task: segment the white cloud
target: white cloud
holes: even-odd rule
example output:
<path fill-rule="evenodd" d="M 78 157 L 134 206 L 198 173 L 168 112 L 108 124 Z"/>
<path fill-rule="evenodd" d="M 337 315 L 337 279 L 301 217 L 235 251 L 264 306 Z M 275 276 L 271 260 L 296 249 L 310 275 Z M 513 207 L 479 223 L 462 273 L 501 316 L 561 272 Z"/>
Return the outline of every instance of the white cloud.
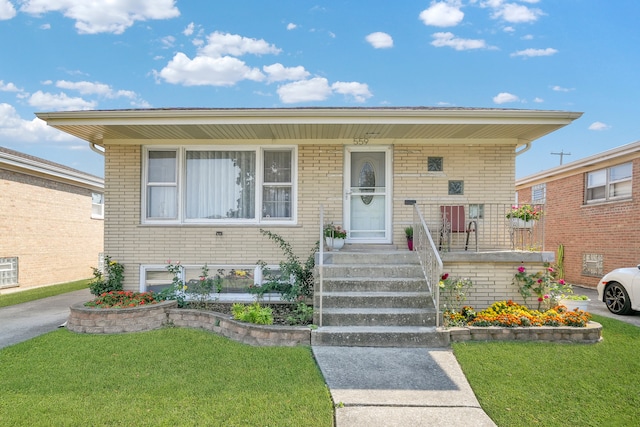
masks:
<path fill-rule="evenodd" d="M 17 87 L 13 83 L 9 82 L 5 84 L 3 80 L 0 80 L 0 91 L 5 92 L 21 92 L 22 90 Z"/>
<path fill-rule="evenodd" d="M 593 123 L 588 127 L 588 130 L 601 131 L 608 130 L 612 127 L 602 122 L 597 121 Z"/>
<path fill-rule="evenodd" d="M 561 87 L 561 86 L 556 85 L 551 87 L 552 90 L 558 92 L 569 92 L 573 90 L 573 89 Z"/>
<path fill-rule="evenodd" d="M 15 17 L 17 12 L 12 3 L 8 0 L 0 0 L 0 20 L 7 20 L 11 19 Z"/>
<path fill-rule="evenodd" d="M 203 85 L 220 86 L 231 86 L 242 80 L 262 81 L 265 77 L 259 69 L 248 67 L 242 60 L 228 56 L 214 58 L 205 56 L 198 56 L 193 59 L 188 58 L 184 53 L 179 52 L 174 57 L 157 75 L 158 75 L 166 81 L 173 84 L 182 84 L 186 86 L 199 86 Z"/>
<path fill-rule="evenodd" d="M 499 5 L 493 13 L 493 18 L 500 18 L 510 23 L 519 23 L 534 22 L 545 13 L 538 9 L 533 9 L 526 6 L 513 3 L 502 4 L 501 1 Z"/>
<path fill-rule="evenodd" d="M 550 56 L 555 54 L 559 51 L 553 48 L 539 49 L 528 48 L 530 49 L 526 49 L 512 53 L 510 56 L 513 57 L 521 56 L 526 57 Z"/>
<path fill-rule="evenodd" d="M 309 72 L 305 70 L 303 66 L 289 67 L 284 67 L 281 63 L 276 63 L 268 66 L 263 66 L 263 70 L 267 75 L 267 80 L 269 83 L 279 81 L 283 81 L 290 80 L 288 81 L 302 80 L 307 78 L 310 74 Z"/>
<path fill-rule="evenodd" d="M 187 25 L 187 26 L 183 31 L 183 35 L 187 36 L 187 37 L 192 35 L 194 32 L 195 28 L 195 24 L 192 22 Z"/>
<path fill-rule="evenodd" d="M 102 83 L 85 81 L 75 82 L 61 80 L 56 82 L 55 86 L 62 89 L 75 90 L 79 92 L 83 95 L 99 95 L 108 98 L 119 98 L 123 97 L 133 99 L 137 98 L 135 92 L 126 90 L 115 90 L 108 85 Z"/>
<path fill-rule="evenodd" d="M 534 36 L 530 34 L 529 34 L 522 36 L 521 39 L 524 40 L 533 40 L 534 38 Z"/>
<path fill-rule="evenodd" d="M 28 104 L 36 108 L 43 110 L 82 110 L 93 109 L 98 104 L 94 101 L 87 101 L 81 98 L 76 97 L 74 98 L 70 97 L 64 93 L 54 94 L 37 91 L 30 96 L 28 100 Z"/>
<path fill-rule="evenodd" d="M 517 102 L 519 101 L 519 97 L 510 93 L 506 92 L 503 92 L 493 97 L 493 102 L 496 104 L 501 104 L 506 103 Z"/>
<path fill-rule="evenodd" d="M 76 138 L 68 134 L 59 131 L 54 128 L 47 126 L 46 122 L 37 118 L 30 120 L 23 120 L 12 105 L 4 103 L 0 103 L 0 141 L 5 140 L 12 143 L 19 142 L 35 142 L 76 140 Z"/>
<path fill-rule="evenodd" d="M 476 39 L 464 39 L 456 37 L 453 33 L 449 32 L 439 32 L 432 35 L 435 40 L 430 43 L 436 47 L 450 47 L 456 50 L 483 49 L 487 47 L 484 40 Z"/>
<path fill-rule="evenodd" d="M 278 54 L 282 51 L 274 45 L 269 43 L 262 39 L 256 39 L 244 37 L 236 34 L 222 33 L 216 31 L 208 36 L 206 45 L 199 50 L 199 55 L 204 55 L 213 58 L 217 58 L 224 55 L 239 56 L 246 54 L 260 55 L 267 54 Z"/>
<path fill-rule="evenodd" d="M 332 94 L 332 90 L 326 78 L 317 77 L 307 80 L 303 80 L 294 82 L 280 86 L 277 90 L 280 100 L 284 103 L 293 103 L 319 101 L 324 101 Z"/>
<path fill-rule="evenodd" d="M 342 94 L 346 96 L 351 97 L 357 102 L 365 102 L 368 98 L 372 97 L 372 93 L 371 93 L 367 84 L 356 82 L 336 82 L 330 87 L 337 93 Z"/>
<path fill-rule="evenodd" d="M 85 0 L 25 0 L 19 10 L 34 15 L 39 15 L 51 12 L 60 12 L 66 17 L 76 21 L 75 26 L 78 32 L 86 34 L 109 33 L 121 34 L 137 21 L 143 21 L 175 18 L 181 14 L 175 6 L 175 0 L 143 0 L 129 1 L 95 0 L 89 2 Z"/>
<path fill-rule="evenodd" d="M 509 33 L 514 32 L 516 31 L 514 27 L 511 26 L 507 26 L 503 28 L 503 31 Z"/>
<path fill-rule="evenodd" d="M 297 25 L 293 23 L 289 23 L 286 28 L 288 29 L 286 30 L 293 30 L 297 28 Z"/>
<path fill-rule="evenodd" d="M 393 41 L 392 37 L 388 34 L 383 32 L 375 32 L 366 36 L 366 41 L 371 44 L 374 48 L 378 49 L 385 48 L 389 48 L 393 47 Z"/>
<path fill-rule="evenodd" d="M 542 103 L 545 101 L 541 98 L 537 97 L 535 98 L 534 98 L 533 102 L 538 103 Z"/>
<path fill-rule="evenodd" d="M 168 35 L 170 36 L 166 36 L 160 39 L 161 44 L 162 44 L 164 49 L 169 49 L 173 47 L 175 43 L 176 39 L 174 36 Z"/>
<path fill-rule="evenodd" d="M 47 23 L 48 24 L 44 24 L 39 27 L 39 28 L 43 30 L 47 30 L 51 29 L 51 25 Z"/>
<path fill-rule="evenodd" d="M 461 11 L 459 5 L 445 2 L 436 2 L 431 4 L 431 6 L 420 13 L 419 17 L 423 22 L 426 25 L 441 27 L 457 26 L 464 18 L 464 13 Z"/>

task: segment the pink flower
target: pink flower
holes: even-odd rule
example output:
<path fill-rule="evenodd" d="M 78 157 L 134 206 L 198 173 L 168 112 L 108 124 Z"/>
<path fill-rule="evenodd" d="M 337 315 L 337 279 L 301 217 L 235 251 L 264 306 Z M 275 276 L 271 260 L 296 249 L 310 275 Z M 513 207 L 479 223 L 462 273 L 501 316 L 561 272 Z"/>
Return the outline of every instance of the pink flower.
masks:
<path fill-rule="evenodd" d="M 553 272 L 555 270 L 551 267 L 549 267 L 548 270 L 549 272 Z"/>
<path fill-rule="evenodd" d="M 549 299 L 549 295 L 547 294 L 545 294 L 544 297 L 544 299 Z"/>
<path fill-rule="evenodd" d="M 518 269 L 519 274 L 520 273 L 524 273 L 526 270 L 524 266 L 520 266 Z"/>
<path fill-rule="evenodd" d="M 566 283 L 564 279 L 559 279 L 558 282 L 558 284 L 562 285 L 566 285 L 564 284 Z"/>

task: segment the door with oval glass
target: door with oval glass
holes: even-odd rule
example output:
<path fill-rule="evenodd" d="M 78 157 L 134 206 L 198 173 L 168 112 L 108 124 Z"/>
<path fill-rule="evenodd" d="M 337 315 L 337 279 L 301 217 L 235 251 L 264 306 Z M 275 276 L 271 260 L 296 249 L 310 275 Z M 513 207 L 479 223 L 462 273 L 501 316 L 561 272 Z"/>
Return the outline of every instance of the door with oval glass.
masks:
<path fill-rule="evenodd" d="M 345 171 L 345 213 L 344 223 L 348 233 L 348 243 L 391 243 L 391 212 L 390 208 L 391 194 L 391 149 L 387 147 L 349 147 L 346 152 Z"/>

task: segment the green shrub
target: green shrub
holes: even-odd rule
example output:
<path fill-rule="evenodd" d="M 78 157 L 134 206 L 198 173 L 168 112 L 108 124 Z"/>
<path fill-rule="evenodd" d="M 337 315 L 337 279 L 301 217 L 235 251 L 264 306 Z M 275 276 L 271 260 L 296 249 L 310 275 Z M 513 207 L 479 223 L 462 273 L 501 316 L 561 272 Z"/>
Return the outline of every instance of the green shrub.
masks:
<path fill-rule="evenodd" d="M 273 320 L 272 309 L 267 307 L 261 307 L 258 302 L 248 305 L 240 304 L 236 303 L 232 305 L 232 310 L 233 318 L 240 321 L 257 324 L 269 325 L 273 324 Z"/>
<path fill-rule="evenodd" d="M 304 303 L 298 303 L 296 307 L 292 312 L 287 318 L 287 322 L 291 325 L 307 325 L 313 322 L 313 314 L 314 313 L 313 306 L 310 306 Z"/>
<path fill-rule="evenodd" d="M 97 296 L 113 291 L 119 291 L 123 290 L 123 276 L 124 266 L 116 261 L 111 259 L 109 256 L 105 256 L 104 263 L 105 277 L 100 270 L 92 267 L 94 278 L 89 286 L 91 294 Z"/>
<path fill-rule="evenodd" d="M 257 262 L 261 267 L 267 282 L 260 286 L 250 288 L 250 292 L 258 294 L 260 296 L 269 291 L 275 290 L 281 293 L 284 300 L 291 301 L 299 301 L 313 297 L 315 258 L 315 254 L 319 248 L 319 242 L 316 243 L 308 257 L 304 263 L 296 256 L 290 243 L 286 241 L 279 235 L 266 230 L 260 229 L 261 233 L 278 244 L 286 257 L 286 261 L 281 261 L 279 265 L 281 276 L 276 278 L 267 268 L 264 261 Z"/>

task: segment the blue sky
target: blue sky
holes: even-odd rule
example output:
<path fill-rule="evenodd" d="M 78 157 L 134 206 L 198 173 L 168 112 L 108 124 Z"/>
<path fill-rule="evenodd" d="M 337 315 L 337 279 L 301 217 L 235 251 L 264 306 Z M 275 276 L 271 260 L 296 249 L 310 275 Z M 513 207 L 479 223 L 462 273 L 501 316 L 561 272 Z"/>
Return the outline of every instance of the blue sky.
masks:
<path fill-rule="evenodd" d="M 36 111 L 102 109 L 190 107 L 387 107 L 420 106 L 510 108 L 577 111 L 585 114 L 566 128 L 537 140 L 529 151 L 517 157 L 517 178 L 557 166 L 560 160 L 553 152 L 572 153 L 564 157 L 564 164 L 640 139 L 640 121 L 638 117 L 640 53 L 640 3 L 636 0 L 455 0 L 440 1 L 338 0 L 247 0 L 219 1 L 121 0 L 0 0 L 0 145 L 103 177 L 103 158 L 90 150 L 87 143 L 50 128 L 33 116 Z"/>

